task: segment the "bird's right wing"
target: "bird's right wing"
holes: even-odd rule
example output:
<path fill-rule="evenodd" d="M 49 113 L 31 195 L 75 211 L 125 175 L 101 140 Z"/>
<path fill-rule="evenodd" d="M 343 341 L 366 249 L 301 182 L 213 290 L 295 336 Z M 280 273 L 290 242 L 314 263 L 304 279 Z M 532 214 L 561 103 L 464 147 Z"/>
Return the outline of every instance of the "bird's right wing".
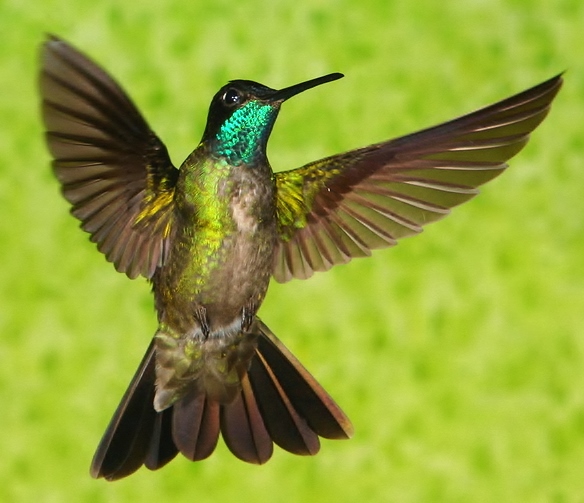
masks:
<path fill-rule="evenodd" d="M 164 264 L 168 251 L 168 244 L 173 228 L 174 189 L 179 172 L 172 164 L 165 146 L 152 131 L 136 107 L 120 86 L 101 68 L 66 42 L 52 36 L 42 45 L 41 58 L 40 89 L 47 144 L 53 158 L 53 169 L 62 186 L 63 195 L 72 205 L 71 213 L 81 221 L 81 227 L 91 234 L 91 239 L 119 271 L 132 278 L 142 275 L 150 279 L 158 267 Z"/>

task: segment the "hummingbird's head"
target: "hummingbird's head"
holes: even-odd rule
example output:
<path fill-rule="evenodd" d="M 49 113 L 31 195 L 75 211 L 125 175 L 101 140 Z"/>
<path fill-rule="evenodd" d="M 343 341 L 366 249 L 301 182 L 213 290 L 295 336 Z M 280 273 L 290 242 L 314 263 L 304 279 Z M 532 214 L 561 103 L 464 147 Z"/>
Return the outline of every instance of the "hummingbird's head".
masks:
<path fill-rule="evenodd" d="M 202 141 L 209 144 L 214 154 L 226 158 L 231 165 L 238 165 L 243 163 L 252 164 L 261 156 L 265 156 L 266 144 L 281 105 L 287 99 L 308 89 L 344 77 L 339 73 L 334 73 L 279 90 L 275 90 L 256 82 L 245 80 L 235 80 L 222 87 L 215 95 L 210 106 L 206 127 Z"/>

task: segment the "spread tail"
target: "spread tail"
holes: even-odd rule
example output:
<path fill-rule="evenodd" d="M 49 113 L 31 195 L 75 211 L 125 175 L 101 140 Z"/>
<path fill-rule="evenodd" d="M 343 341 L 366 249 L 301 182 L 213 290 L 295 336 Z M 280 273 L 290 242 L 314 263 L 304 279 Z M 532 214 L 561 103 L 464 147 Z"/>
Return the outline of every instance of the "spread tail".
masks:
<path fill-rule="evenodd" d="M 92 461 L 91 474 L 94 478 L 104 477 L 108 480 L 116 480 L 129 475 L 144 465 L 151 470 L 160 468 L 170 461 L 180 452 L 189 459 L 195 461 L 204 459 L 213 453 L 221 432 L 227 446 L 236 457 L 250 463 L 261 464 L 269 460 L 273 451 L 273 443 L 292 453 L 302 455 L 315 455 L 320 449 L 319 437 L 334 439 L 346 439 L 352 435 L 352 425 L 347 417 L 327 393 L 290 352 L 260 320 L 256 319 L 254 326 L 258 333 L 257 346 L 248 371 L 241 379 L 241 389 L 232 402 L 225 404 L 209 399 L 205 394 L 194 391 L 167 409 L 157 413 L 153 405 L 155 393 L 155 346 L 151 343 L 131 383 L 105 432 Z"/>

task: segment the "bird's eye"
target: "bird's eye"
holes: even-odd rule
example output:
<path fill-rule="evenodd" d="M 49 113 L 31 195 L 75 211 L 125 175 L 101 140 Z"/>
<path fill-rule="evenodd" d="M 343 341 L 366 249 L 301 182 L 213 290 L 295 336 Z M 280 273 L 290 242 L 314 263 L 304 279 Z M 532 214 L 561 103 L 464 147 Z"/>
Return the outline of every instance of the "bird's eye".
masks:
<path fill-rule="evenodd" d="M 242 100 L 242 96 L 240 92 L 235 89 L 229 89 L 223 94 L 222 99 L 225 105 L 230 106 L 234 106 L 240 104 Z"/>

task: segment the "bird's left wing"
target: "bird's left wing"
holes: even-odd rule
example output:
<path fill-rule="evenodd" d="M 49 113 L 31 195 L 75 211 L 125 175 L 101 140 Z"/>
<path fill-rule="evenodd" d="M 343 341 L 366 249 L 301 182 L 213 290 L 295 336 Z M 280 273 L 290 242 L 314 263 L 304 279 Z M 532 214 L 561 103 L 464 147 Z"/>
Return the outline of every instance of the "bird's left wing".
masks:
<path fill-rule="evenodd" d="M 47 143 L 53 158 L 53 169 L 62 186 L 63 195 L 72 205 L 71 213 L 81 221 L 81 227 L 91 234 L 91 239 L 120 272 L 124 272 L 132 279 L 141 274 L 149 279 L 165 261 L 172 225 L 174 187 L 178 176 L 178 170 L 172 165 L 165 146 L 153 132 L 123 89 L 103 70 L 88 58 L 57 37 L 50 37 L 42 46 L 41 59 L 40 88 Z"/>
<path fill-rule="evenodd" d="M 325 271 L 337 264 L 348 262 L 351 258 L 370 255 L 370 250 L 396 245 L 398 239 L 421 232 L 422 226 L 446 216 L 451 208 L 468 200 L 478 193 L 476 188 L 500 174 L 507 167 L 506 161 L 524 148 L 530 134 L 545 117 L 563 79 L 559 75 L 519 94 L 473 113 L 416 133 L 323 159 L 294 170 L 275 173 L 279 238 L 274 257 L 273 274 L 277 281 L 284 282 L 294 278 L 306 279 L 316 271 Z"/>

